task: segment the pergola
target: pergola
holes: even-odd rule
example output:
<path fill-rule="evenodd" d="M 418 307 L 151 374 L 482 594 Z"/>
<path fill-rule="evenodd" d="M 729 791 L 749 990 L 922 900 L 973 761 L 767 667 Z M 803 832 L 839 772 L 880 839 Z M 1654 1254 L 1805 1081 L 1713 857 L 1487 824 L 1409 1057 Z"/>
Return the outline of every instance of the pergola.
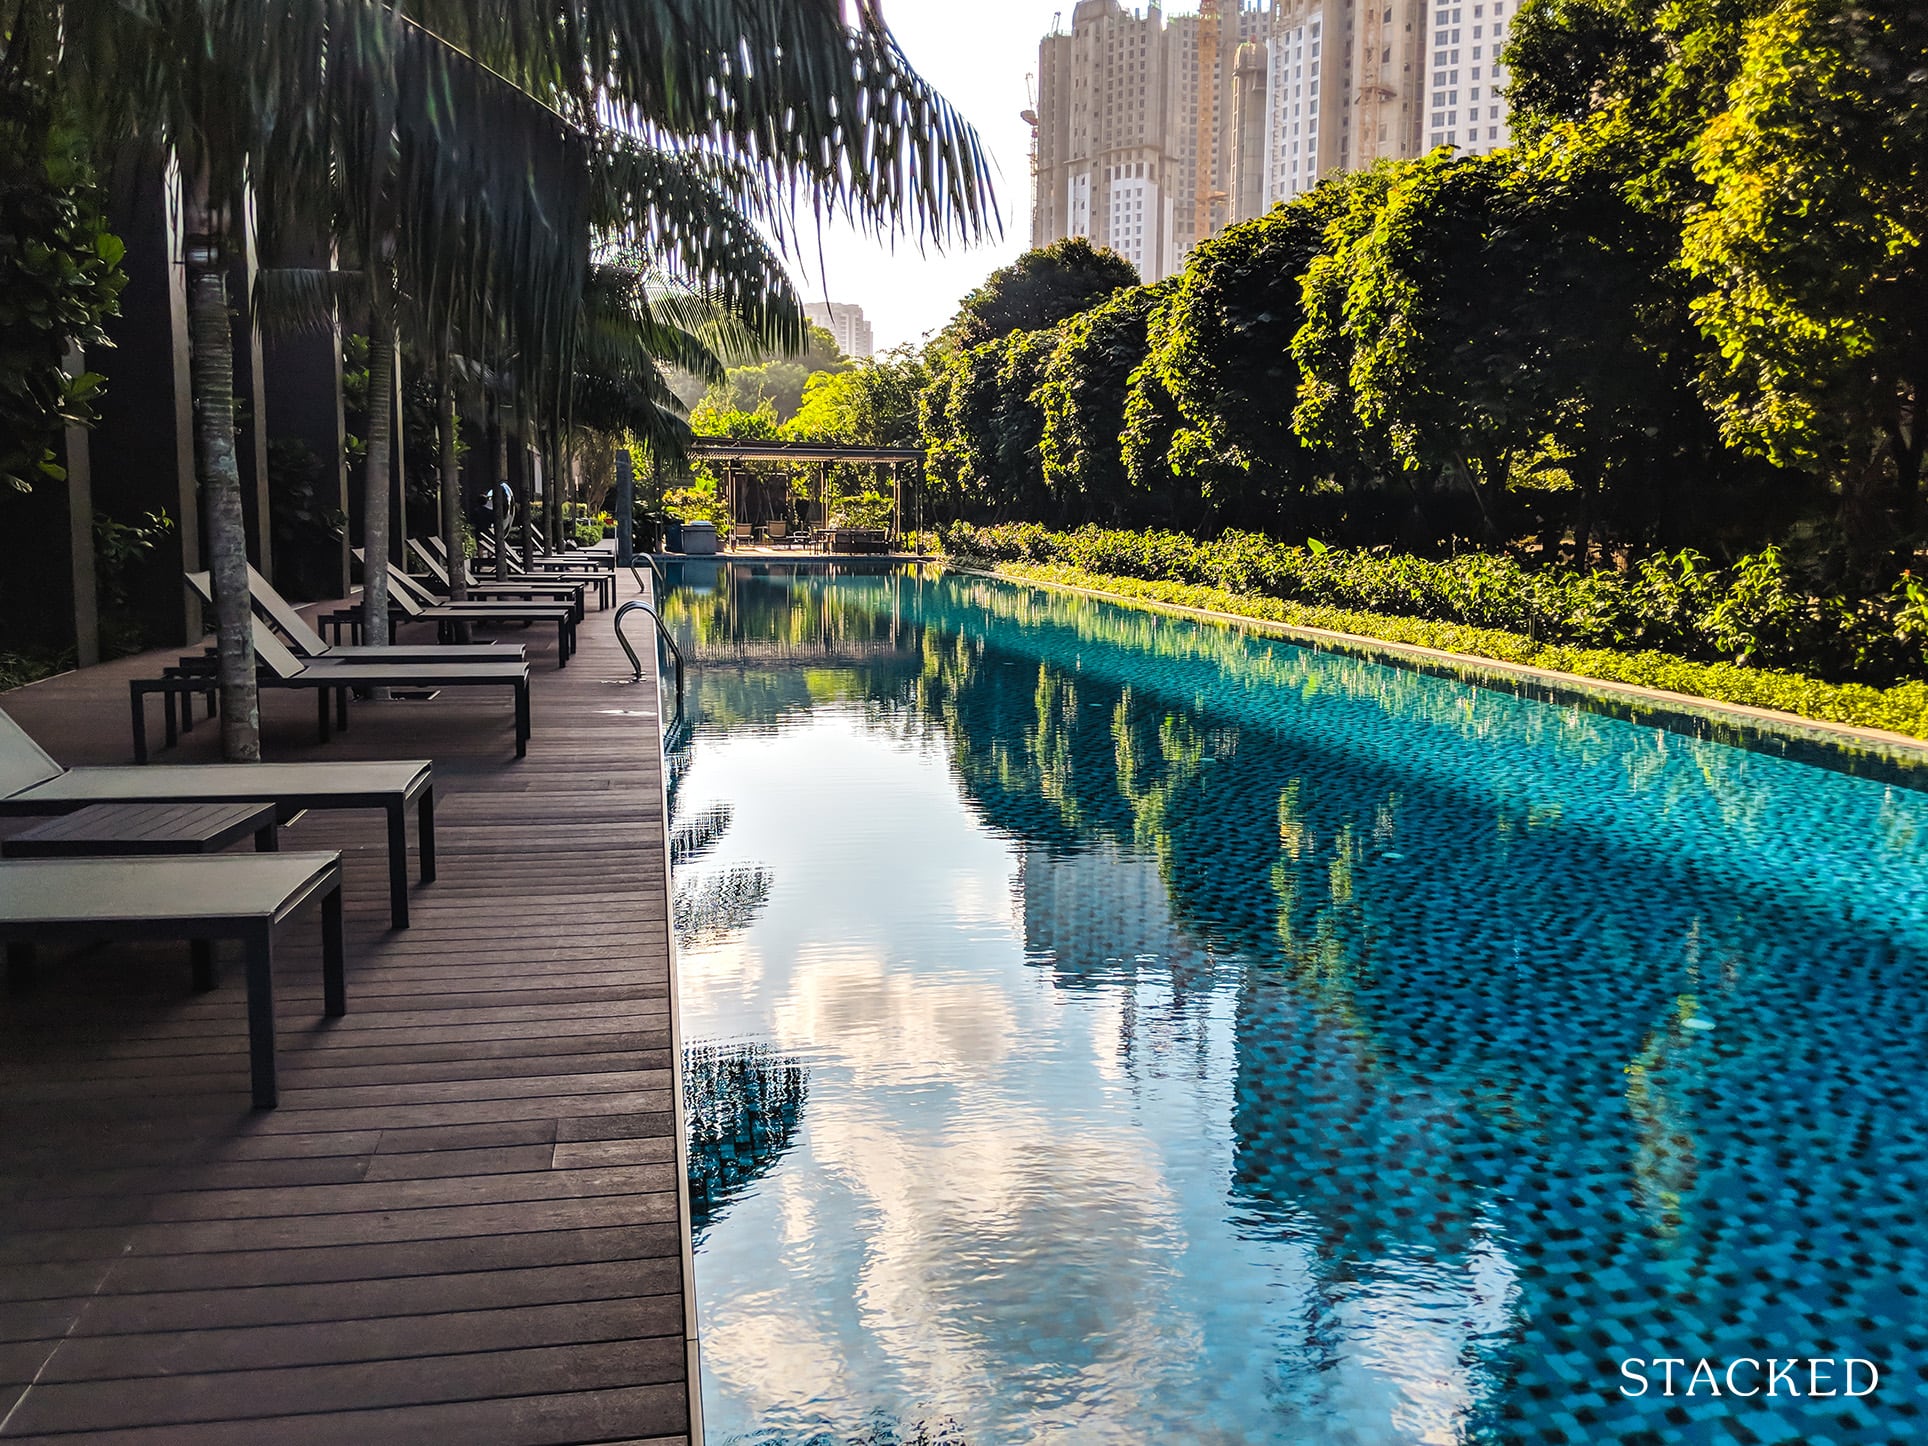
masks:
<path fill-rule="evenodd" d="M 863 463 L 889 467 L 893 511 L 892 540 L 902 536 L 903 500 L 900 464 L 921 459 L 923 453 L 917 448 L 786 442 L 769 440 L 698 437 L 689 444 L 690 457 L 721 464 L 724 495 L 733 523 L 746 520 L 738 516 L 739 494 L 737 464 L 755 462 L 816 465 L 816 499 L 819 510 L 826 510 L 826 468 L 833 463 Z"/>

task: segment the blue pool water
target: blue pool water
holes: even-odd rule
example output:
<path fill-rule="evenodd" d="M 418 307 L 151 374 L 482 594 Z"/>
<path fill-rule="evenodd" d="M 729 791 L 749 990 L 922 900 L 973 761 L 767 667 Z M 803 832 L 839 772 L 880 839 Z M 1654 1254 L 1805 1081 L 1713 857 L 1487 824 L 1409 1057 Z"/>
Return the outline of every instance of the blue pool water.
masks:
<path fill-rule="evenodd" d="M 1928 794 L 1246 633 L 957 574 L 876 571 L 829 578 L 735 564 L 684 564 L 664 607 L 692 658 L 687 717 L 673 735 L 672 825 L 706 1423 L 711 1442 L 896 1444 L 1928 1441 Z M 1698 1359 L 1802 1359 L 1769 1395 L 1683 1394 Z M 1808 1397 L 1842 1385 L 1842 1357 L 1874 1363 L 1872 1395 Z M 1639 1397 L 1622 1360 L 1683 1359 L 1671 1398 L 1658 1365 Z"/>

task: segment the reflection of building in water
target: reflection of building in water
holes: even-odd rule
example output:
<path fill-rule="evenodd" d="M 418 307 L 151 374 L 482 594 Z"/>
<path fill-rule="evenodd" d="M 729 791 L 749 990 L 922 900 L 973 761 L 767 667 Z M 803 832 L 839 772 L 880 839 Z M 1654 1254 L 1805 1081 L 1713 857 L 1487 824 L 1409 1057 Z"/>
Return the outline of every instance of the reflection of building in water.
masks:
<path fill-rule="evenodd" d="M 1154 857 L 1124 852 L 1109 841 L 1069 854 L 1028 849 L 1020 858 L 1017 887 L 1022 903 L 1027 956 L 1049 964 L 1059 984 L 1070 987 L 1153 970 L 1180 976 L 1206 967 L 1206 951 L 1172 921 L 1169 894 Z"/>
<path fill-rule="evenodd" d="M 684 1054 L 684 1099 L 688 1133 L 688 1172 L 692 1230 L 700 1232 L 715 1222 L 723 1208 L 769 1171 L 794 1140 L 808 1091 L 808 1073 L 796 1058 L 775 1054 L 768 1045 L 693 1045 Z"/>

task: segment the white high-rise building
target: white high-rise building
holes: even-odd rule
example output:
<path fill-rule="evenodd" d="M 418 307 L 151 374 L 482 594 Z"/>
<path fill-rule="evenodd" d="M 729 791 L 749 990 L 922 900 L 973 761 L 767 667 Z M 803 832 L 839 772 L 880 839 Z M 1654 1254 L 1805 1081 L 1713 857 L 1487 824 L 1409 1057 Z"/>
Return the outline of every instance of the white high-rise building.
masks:
<path fill-rule="evenodd" d="M 810 302 L 804 308 L 808 321 L 829 331 L 835 339 L 839 350 L 848 358 L 866 358 L 874 353 L 873 329 L 859 304 Z"/>
<path fill-rule="evenodd" d="M 1191 245 L 1227 224 L 1304 193 L 1334 172 L 1363 170 L 1381 159 L 1411 158 L 1442 144 L 1481 155 L 1509 144 L 1503 68 L 1496 59 L 1520 0 L 1200 0 L 1200 14 L 1167 19 L 1155 2 L 1139 13 L 1114 0 L 1078 0 L 1069 31 L 1046 36 L 1040 47 L 1038 108 L 1026 117 L 1034 124 L 1032 245 L 1082 235 L 1127 257 L 1149 282 L 1177 271 Z"/>
<path fill-rule="evenodd" d="M 1427 23 L 1430 58 L 1426 136 L 1428 147 L 1451 146 L 1469 154 L 1486 154 L 1510 144 L 1508 108 L 1502 94 L 1508 73 L 1498 59 L 1520 6 L 1519 0 L 1429 0 Z"/>
<path fill-rule="evenodd" d="M 1127 258 L 1148 282 L 1177 272 L 1190 246 L 1242 214 L 1236 170 L 1239 156 L 1237 89 L 1241 44 L 1263 41 L 1269 0 L 1201 0 L 1200 14 L 1166 18 L 1157 2 L 1138 12 L 1114 0 L 1077 0 L 1069 28 L 1046 36 L 1040 44 L 1037 111 L 1026 114 L 1034 129 L 1032 246 L 1080 235 Z M 1247 55 L 1246 94 L 1262 98 L 1262 69 L 1254 75 Z"/>

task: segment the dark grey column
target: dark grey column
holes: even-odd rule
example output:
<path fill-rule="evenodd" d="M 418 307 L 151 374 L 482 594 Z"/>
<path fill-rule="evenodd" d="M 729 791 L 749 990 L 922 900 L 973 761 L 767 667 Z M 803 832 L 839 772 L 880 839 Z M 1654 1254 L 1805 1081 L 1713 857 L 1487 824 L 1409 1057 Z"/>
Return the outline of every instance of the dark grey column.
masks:
<path fill-rule="evenodd" d="M 350 481 L 345 460 L 346 427 L 342 398 L 342 337 L 339 323 L 325 331 L 265 336 L 262 349 L 266 404 L 266 440 L 271 453 L 277 443 L 299 444 L 319 462 L 314 504 L 349 515 Z M 276 585 L 287 595 L 309 598 L 345 598 L 350 588 L 350 530 L 346 527 L 335 541 L 293 539 L 276 542 Z M 274 264 L 319 269 L 333 265 L 328 249 L 287 246 Z M 277 509 L 290 506 L 270 463 L 270 500 Z"/>
<path fill-rule="evenodd" d="M 183 586 L 182 572 L 200 569 L 202 556 L 189 361 L 185 280 L 178 220 L 182 209 L 177 175 L 160 157 L 150 157 L 120 167 L 110 184 L 110 218 L 113 229 L 126 243 L 127 284 L 120 297 L 120 315 L 104 326 L 114 345 L 91 355 L 92 367 L 107 379 L 99 409 L 100 419 L 89 438 L 92 507 L 123 523 L 138 523 L 145 512 L 165 510 L 175 523 L 172 532 L 124 579 L 130 602 L 153 643 L 175 645 L 197 641 L 201 634 L 200 607 Z"/>

